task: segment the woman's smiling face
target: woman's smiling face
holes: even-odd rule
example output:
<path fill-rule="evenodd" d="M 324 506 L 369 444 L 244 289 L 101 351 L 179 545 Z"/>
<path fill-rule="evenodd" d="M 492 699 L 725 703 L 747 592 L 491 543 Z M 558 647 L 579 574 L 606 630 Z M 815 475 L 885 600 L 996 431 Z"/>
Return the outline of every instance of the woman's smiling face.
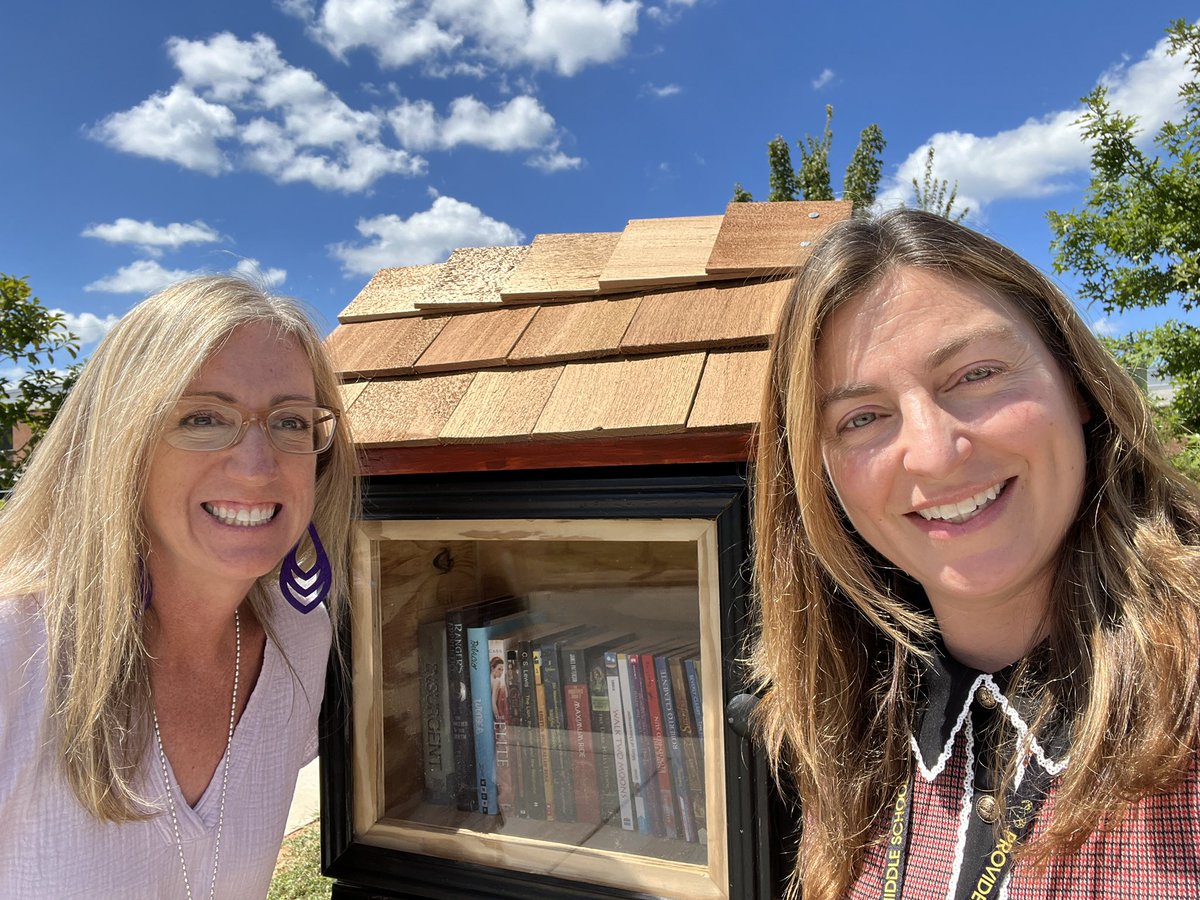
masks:
<path fill-rule="evenodd" d="M 175 448 L 160 438 L 152 458 L 142 513 L 151 546 L 147 564 L 156 590 L 169 583 L 212 584 L 227 582 L 245 586 L 273 569 L 305 530 L 313 511 L 316 455 L 282 453 L 272 446 L 262 428 L 253 423 L 238 444 L 220 451 L 194 451 Z M 307 358 L 297 341 L 281 336 L 269 325 L 245 325 L 234 330 L 222 347 L 206 360 L 185 392 L 185 397 L 236 403 L 258 412 L 289 401 L 315 403 L 314 378 Z"/>
<path fill-rule="evenodd" d="M 1084 407 L 1034 327 L 1011 304 L 974 285 L 955 282 L 921 269 L 901 268 L 830 316 L 821 332 L 816 358 L 820 394 L 822 449 L 828 475 L 854 528 L 870 545 L 923 586 L 937 615 L 978 609 L 1021 609 L 1038 617 L 1044 612 L 1058 550 L 1080 507 L 1085 474 Z"/>

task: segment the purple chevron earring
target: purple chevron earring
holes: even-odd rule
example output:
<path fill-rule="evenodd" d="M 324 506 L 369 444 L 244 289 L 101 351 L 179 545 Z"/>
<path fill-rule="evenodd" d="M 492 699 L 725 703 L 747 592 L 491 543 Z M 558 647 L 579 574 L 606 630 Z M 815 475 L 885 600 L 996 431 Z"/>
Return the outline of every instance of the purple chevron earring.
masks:
<path fill-rule="evenodd" d="M 327 598 L 332 585 L 332 571 L 331 566 L 314 524 L 310 523 L 307 531 L 313 545 L 316 557 L 314 566 L 306 571 L 301 567 L 298 557 L 300 541 L 285 557 L 281 566 L 279 580 L 280 588 L 287 601 L 301 613 L 307 614 Z"/>

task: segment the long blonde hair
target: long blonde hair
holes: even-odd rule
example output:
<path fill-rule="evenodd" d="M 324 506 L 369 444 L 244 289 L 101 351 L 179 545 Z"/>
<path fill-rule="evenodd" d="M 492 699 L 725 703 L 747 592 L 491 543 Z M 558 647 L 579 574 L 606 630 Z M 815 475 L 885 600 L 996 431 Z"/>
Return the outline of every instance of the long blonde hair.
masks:
<path fill-rule="evenodd" d="M 143 572 L 140 564 L 148 548 L 141 514 L 148 466 L 167 410 L 180 397 L 206 359 L 240 326 L 267 323 L 302 347 L 313 370 L 317 404 L 339 408 L 338 384 L 317 332 L 294 300 L 270 295 L 240 278 L 213 275 L 180 282 L 143 301 L 120 320 L 97 348 L 0 514 L 0 589 L 4 596 L 39 595 L 47 633 L 48 713 L 61 739 L 62 762 L 68 783 L 83 806 L 98 819 L 120 821 L 145 817 L 148 809 L 132 788 L 146 740 L 149 683 L 146 651 L 142 641 Z M 344 419 L 335 431 L 334 444 L 318 459 L 313 518 L 331 562 L 334 580 L 329 613 L 337 623 L 347 593 L 349 523 L 357 508 L 353 446 Z M 247 596 L 255 614 L 271 636 L 271 609 L 266 587 L 273 575 L 264 575 Z"/>
<path fill-rule="evenodd" d="M 1071 727 L 1071 763 L 1062 777 L 1048 830 L 1025 854 L 1037 864 L 1078 847 L 1092 831 L 1115 820 L 1130 801 L 1174 784 L 1190 761 L 1200 723 L 1200 500 L 1195 486 L 1172 469 L 1153 431 L 1142 393 L 1088 330 L 1065 296 L 1034 267 L 996 242 L 936 215 L 898 209 L 874 218 L 841 222 L 815 247 L 786 305 L 772 346 L 755 463 L 756 613 L 759 625 L 750 660 L 763 697 L 757 719 L 775 774 L 800 796 L 804 822 L 790 891 L 811 900 L 843 897 L 876 833 L 877 816 L 909 772 L 917 661 L 929 653 L 937 631 L 932 615 L 913 600 L 913 587 L 845 523 L 823 468 L 814 357 L 828 316 L 902 266 L 918 268 L 1001 295 L 1031 322 L 1091 411 L 1086 430 L 1088 469 L 1081 509 L 1058 558 L 1049 616 L 1047 670 L 1036 682 L 1019 669 L 1012 688 L 1033 695 L 1039 723 L 1065 710 Z M 1015 759 L 1002 772 L 1002 789 L 1013 781 Z"/>

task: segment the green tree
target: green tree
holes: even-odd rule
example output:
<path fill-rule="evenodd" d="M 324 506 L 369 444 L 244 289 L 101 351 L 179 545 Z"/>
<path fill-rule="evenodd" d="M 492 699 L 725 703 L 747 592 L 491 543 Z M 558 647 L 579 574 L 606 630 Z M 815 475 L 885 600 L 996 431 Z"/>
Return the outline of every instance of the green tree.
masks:
<path fill-rule="evenodd" d="M 859 142 L 846 169 L 843 184 L 844 197 L 852 201 L 856 208 L 865 209 L 874 203 L 883 169 L 882 154 L 886 144 L 882 131 L 877 124 L 872 123 L 861 132 Z"/>
<path fill-rule="evenodd" d="M 768 175 L 770 190 L 767 201 L 816 200 L 835 200 L 829 166 L 829 156 L 832 145 L 832 105 L 827 105 L 824 131 L 818 139 L 806 134 L 803 140 L 796 142 L 802 158 L 799 168 L 793 169 L 788 142 L 780 135 L 768 142 Z M 878 125 L 871 124 L 862 131 L 859 142 L 847 167 L 842 192 L 845 198 L 853 201 L 856 207 L 865 207 L 874 202 L 882 174 L 882 152 L 887 144 Z M 754 198 L 737 182 L 734 189 L 733 201 L 748 201 Z"/>
<path fill-rule="evenodd" d="M 740 182 L 735 182 L 733 194 L 732 198 L 732 202 L 750 202 L 754 200 L 752 194 L 744 189 Z"/>
<path fill-rule="evenodd" d="M 791 159 L 787 141 L 781 136 L 777 136 L 768 143 L 768 160 L 770 193 L 767 199 L 772 202 L 796 200 L 799 188 L 796 174 L 792 168 Z"/>
<path fill-rule="evenodd" d="M 0 434 L 10 435 L 15 425 L 27 425 L 32 434 L 22 451 L 0 453 L 0 492 L 9 490 L 19 476 L 28 452 L 41 439 L 77 377 L 78 366 L 74 365 L 63 371 L 53 367 L 55 353 L 65 352 L 74 360 L 79 348 L 78 339 L 67 329 L 63 315 L 47 310 L 33 294 L 26 280 L 0 273 L 0 362 L 11 363 L 23 371 L 15 382 L 0 373 Z"/>
<path fill-rule="evenodd" d="M 1082 208 L 1066 213 L 1049 212 L 1055 271 L 1079 276 L 1079 296 L 1090 305 L 1099 304 L 1107 313 L 1177 304 L 1187 314 L 1200 304 L 1200 126 L 1200 27 L 1177 19 L 1167 30 L 1171 54 L 1184 54 L 1190 76 L 1178 90 L 1184 109 L 1178 121 L 1166 121 L 1153 136 L 1153 150 L 1144 153 L 1135 142 L 1139 132 L 1137 119 L 1112 108 L 1105 87 L 1098 87 L 1084 99 L 1083 136 L 1092 145 L 1091 178 Z M 1196 447 L 1200 428 L 1200 330 L 1187 322 L 1171 320 L 1152 329 L 1134 333 L 1113 344 L 1119 358 L 1169 377 L 1176 392 L 1169 406 L 1160 411 L 1160 425 L 1181 452 Z"/>
<path fill-rule="evenodd" d="M 958 212 L 954 211 L 958 186 L 957 180 L 951 187 L 946 179 L 938 179 L 934 177 L 934 148 L 931 144 L 927 151 L 922 184 L 918 182 L 915 176 L 912 180 L 915 208 L 934 213 L 956 223 L 961 221 L 970 211 L 970 207 L 965 207 Z"/>
<path fill-rule="evenodd" d="M 801 156 L 801 164 L 794 175 L 804 200 L 834 200 L 829 167 L 829 153 L 832 143 L 832 134 L 831 123 L 833 111 L 832 105 L 827 105 L 825 126 L 820 139 L 806 134 L 804 140 L 797 143 Z"/>

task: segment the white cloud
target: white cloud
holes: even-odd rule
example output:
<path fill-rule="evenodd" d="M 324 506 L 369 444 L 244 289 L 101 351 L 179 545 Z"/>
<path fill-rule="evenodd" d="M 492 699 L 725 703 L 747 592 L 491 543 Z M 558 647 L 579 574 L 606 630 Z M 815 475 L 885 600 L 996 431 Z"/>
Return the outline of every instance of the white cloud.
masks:
<path fill-rule="evenodd" d="M 91 136 L 121 151 L 176 163 L 186 168 L 212 174 L 228 171 L 231 165 L 217 142 L 235 135 L 236 118 L 232 110 L 222 105 L 207 102 L 183 84 L 177 84 L 164 94 L 155 94 L 131 109 L 109 115 L 90 130 Z"/>
<path fill-rule="evenodd" d="M 647 84 L 642 91 L 643 95 L 652 96 L 658 98 L 665 98 L 677 95 L 682 92 L 682 87 L 677 84 L 669 84 L 658 86 L 651 84 Z"/>
<path fill-rule="evenodd" d="M 60 309 L 50 310 L 63 316 L 68 329 L 80 339 L 81 346 L 85 347 L 100 340 L 119 320 L 118 316 L 111 314 L 101 318 L 94 314 L 89 312 L 78 314 L 70 313 Z"/>
<path fill-rule="evenodd" d="M 330 248 L 332 255 L 340 261 L 346 274 L 374 274 L 379 268 L 431 263 L 443 260 L 451 250 L 461 247 L 496 246 L 518 244 L 524 241 L 524 234 L 511 226 L 488 216 L 475 206 L 446 196 L 437 196 L 428 210 L 415 213 L 406 219 L 393 214 L 359 220 L 356 227 L 366 244 L 337 243 Z"/>
<path fill-rule="evenodd" d="M 397 67 L 423 62 L 446 72 L 446 59 L 453 53 L 457 58 L 451 66 L 484 63 L 493 68 L 509 68 L 528 65 L 551 69 L 570 77 L 589 65 L 610 62 L 624 54 L 629 39 L 637 32 L 639 0 L 404 0 L 328 0 L 321 4 L 299 0 L 279 0 L 280 9 L 305 21 L 310 35 L 339 58 L 358 47 L 370 50 L 383 67 Z"/>
<path fill-rule="evenodd" d="M 572 157 L 558 150 L 552 150 L 532 157 L 526 161 L 528 165 L 550 175 L 557 172 L 579 169 L 583 164 L 583 159 L 579 157 Z"/>
<path fill-rule="evenodd" d="M 110 276 L 100 279 L 85 286 L 84 290 L 91 292 L 122 293 L 148 295 L 170 284 L 199 273 L 181 269 L 167 270 L 154 260 L 136 260 Z"/>
<path fill-rule="evenodd" d="M 1091 329 L 1095 335 L 1103 337 L 1116 335 L 1119 331 L 1118 327 L 1113 323 L 1109 317 L 1105 316 L 1092 322 Z"/>
<path fill-rule="evenodd" d="M 425 160 L 402 149 L 386 146 L 380 138 L 387 121 L 381 112 L 352 109 L 311 72 L 287 64 L 270 38 L 259 34 L 247 42 L 225 32 L 201 42 L 172 37 L 166 46 L 181 78 L 166 94 L 156 94 L 132 109 L 107 116 L 90 131 L 93 137 L 124 152 L 173 161 L 185 167 L 214 175 L 240 167 L 260 172 L 282 183 L 306 181 L 324 189 L 350 192 L 368 189 L 380 178 L 390 174 L 419 175 L 425 171 Z"/>
<path fill-rule="evenodd" d="M 174 250 L 191 243 L 212 243 L 221 240 L 218 232 L 200 220 L 189 223 L 173 223 L 163 226 L 157 226 L 151 221 L 139 221 L 131 218 L 121 217 L 110 223 L 87 226 L 81 236 L 97 238 L 111 243 L 136 245 L 144 252 L 156 256 L 161 254 L 163 248 Z"/>
<path fill-rule="evenodd" d="M 689 8 L 695 5 L 698 0 L 668 0 L 664 5 L 647 7 L 646 12 L 647 16 L 660 22 L 666 24 L 676 21 L 679 17 L 681 8 Z"/>
<path fill-rule="evenodd" d="M 1044 197 L 1079 185 L 1090 163 L 1090 147 L 1083 141 L 1077 121 L 1084 111 L 1081 105 L 1029 120 L 1016 127 L 987 137 L 963 132 L 937 133 L 910 154 L 879 198 L 884 207 L 911 200 L 911 179 L 922 179 L 927 148 L 931 143 L 935 149 L 935 176 L 959 183 L 959 206 L 969 206 L 976 211 L 999 198 Z M 1125 114 L 1135 114 L 1146 129 L 1139 140 L 1148 144 L 1154 129 L 1179 110 L 1178 87 L 1188 76 L 1183 55 L 1169 56 L 1167 40 L 1161 40 L 1138 62 L 1106 71 L 1099 81 L 1108 87 L 1111 105 Z"/>
<path fill-rule="evenodd" d="M 402 100 L 388 115 L 393 129 L 403 146 L 415 150 L 449 149 L 462 144 L 477 146 L 494 151 L 535 149 L 556 143 L 556 126 L 554 118 L 533 97 L 521 95 L 494 109 L 490 108 L 472 96 L 460 97 L 451 102 L 448 116 L 440 118 L 430 102 Z"/>
<path fill-rule="evenodd" d="M 814 92 L 830 84 L 835 79 L 835 74 L 831 68 L 824 68 L 816 78 L 812 80 L 811 84 Z"/>
<path fill-rule="evenodd" d="M 277 268 L 262 269 L 258 260 L 253 258 L 242 258 L 231 271 L 248 279 L 266 289 L 274 288 L 286 281 L 287 273 L 285 269 Z"/>

